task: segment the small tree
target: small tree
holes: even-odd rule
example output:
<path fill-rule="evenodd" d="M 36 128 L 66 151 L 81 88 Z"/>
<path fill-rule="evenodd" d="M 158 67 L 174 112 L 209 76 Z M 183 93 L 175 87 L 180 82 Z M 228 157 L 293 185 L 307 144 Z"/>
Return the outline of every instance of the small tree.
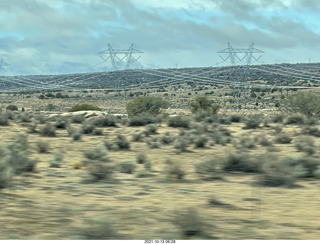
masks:
<path fill-rule="evenodd" d="M 320 96 L 312 92 L 298 92 L 294 94 L 293 94 L 282 100 L 282 105 L 283 109 L 288 111 L 291 112 L 298 113 L 302 113 L 309 116 L 319 116 L 320 114 Z"/>
<path fill-rule="evenodd" d="M 138 97 L 134 99 L 127 104 L 126 108 L 128 115 L 130 118 L 146 114 L 156 115 L 159 114 L 162 108 L 166 108 L 168 107 L 168 103 L 161 98 L 159 97 L 146 96 L 142 97 Z"/>
<path fill-rule="evenodd" d="M 216 114 L 218 111 L 220 107 L 220 105 L 212 102 L 213 101 L 207 100 L 209 99 L 205 96 L 197 96 L 193 102 L 191 104 L 191 109 L 192 113 L 195 113 L 202 110 L 204 111 L 211 112 L 214 114 Z"/>

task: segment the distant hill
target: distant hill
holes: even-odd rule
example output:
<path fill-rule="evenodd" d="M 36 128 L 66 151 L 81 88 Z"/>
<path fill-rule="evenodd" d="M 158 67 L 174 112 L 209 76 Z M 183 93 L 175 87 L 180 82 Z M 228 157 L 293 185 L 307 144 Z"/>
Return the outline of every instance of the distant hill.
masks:
<path fill-rule="evenodd" d="M 84 73 L 53 75 L 4 76 L 0 76 L 0 92 L 39 90 L 83 89 L 116 89 L 125 87 L 126 89 L 145 88 L 157 88 L 169 85 L 177 86 L 186 83 L 194 85 L 200 84 L 205 85 L 227 86 L 241 84 L 255 86 L 261 84 L 269 86 L 288 86 L 300 88 L 307 87 L 320 87 L 320 63 L 302 63 L 300 64 L 280 64 L 266 65 L 213 67 L 169 69 L 138 69 L 110 72 Z"/>

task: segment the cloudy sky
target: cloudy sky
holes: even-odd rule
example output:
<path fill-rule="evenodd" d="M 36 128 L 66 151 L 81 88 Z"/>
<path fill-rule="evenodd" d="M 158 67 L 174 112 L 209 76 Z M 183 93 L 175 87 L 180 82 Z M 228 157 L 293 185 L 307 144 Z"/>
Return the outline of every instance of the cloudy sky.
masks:
<path fill-rule="evenodd" d="M 100 71 L 112 66 L 109 61 L 99 65 L 103 61 L 97 53 L 107 48 L 108 42 L 116 49 L 126 49 L 134 42 L 137 49 L 144 52 L 139 60 L 145 68 L 180 67 L 196 67 L 224 65 L 228 65 L 227 61 L 223 63 L 216 51 L 225 49 L 229 41 L 234 48 L 248 48 L 253 41 L 256 48 L 265 51 L 258 63 L 281 63 L 320 62 L 320 7 L 319 0 L 51 0 L 0 0 L 0 58 L 10 65 L 4 66 L 0 74 L 46 74 Z"/>

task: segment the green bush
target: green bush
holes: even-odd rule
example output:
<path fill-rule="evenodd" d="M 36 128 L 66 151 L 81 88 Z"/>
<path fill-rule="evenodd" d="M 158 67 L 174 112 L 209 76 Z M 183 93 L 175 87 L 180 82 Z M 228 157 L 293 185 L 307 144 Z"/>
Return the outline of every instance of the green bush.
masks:
<path fill-rule="evenodd" d="M 166 132 L 161 138 L 161 142 L 164 144 L 168 144 L 172 143 L 175 139 L 175 138 L 174 136 L 169 133 L 171 132 Z"/>
<path fill-rule="evenodd" d="M 123 135 L 117 135 L 116 139 L 113 142 L 105 141 L 105 146 L 110 150 L 129 150 L 130 148 L 130 144 L 126 137 Z"/>
<path fill-rule="evenodd" d="M 107 149 L 101 146 L 97 146 L 99 147 L 93 147 L 88 149 L 84 151 L 84 155 L 87 159 L 92 160 L 107 162 L 109 161 L 109 157 Z"/>
<path fill-rule="evenodd" d="M 209 159 L 196 164 L 195 167 L 195 172 L 201 175 L 215 174 L 219 169 L 219 164 L 216 160 L 210 159 Z"/>
<path fill-rule="evenodd" d="M 283 132 L 279 134 L 278 134 L 275 139 L 275 142 L 278 143 L 283 144 L 287 144 L 291 143 L 292 139 L 289 135 L 284 132 Z"/>
<path fill-rule="evenodd" d="M 184 170 L 182 169 L 180 164 L 176 162 L 173 162 L 170 158 L 166 159 L 165 164 L 167 164 L 166 174 L 169 179 L 180 180 L 184 178 L 186 174 Z"/>
<path fill-rule="evenodd" d="M 8 105 L 6 108 L 6 110 L 15 111 L 19 110 L 17 109 L 19 108 L 15 105 Z"/>
<path fill-rule="evenodd" d="M 40 134 L 43 136 L 51 137 L 55 137 L 56 135 L 56 126 L 51 122 L 47 122 L 40 130 Z"/>
<path fill-rule="evenodd" d="M 174 146 L 176 153 L 180 153 L 185 152 L 187 151 L 188 143 L 186 139 L 182 138 L 177 138 L 174 143 Z"/>
<path fill-rule="evenodd" d="M 261 121 L 259 119 L 255 118 L 249 118 L 245 123 L 245 127 L 242 129 L 255 129 L 259 128 L 260 123 Z"/>
<path fill-rule="evenodd" d="M 158 138 L 151 138 L 147 140 L 147 144 L 149 147 L 150 148 L 160 148 L 162 144 L 161 143 Z"/>
<path fill-rule="evenodd" d="M 8 117 L 6 113 L 0 112 L 0 126 L 5 126 L 9 125 L 9 122 Z"/>
<path fill-rule="evenodd" d="M 158 118 L 155 117 L 150 115 L 144 114 L 143 115 L 130 118 L 129 122 L 129 126 L 143 126 L 149 124 L 153 124 L 158 122 Z"/>
<path fill-rule="evenodd" d="M 116 121 L 115 117 L 111 116 L 103 116 L 98 118 L 93 121 L 93 124 L 100 127 L 116 127 Z"/>
<path fill-rule="evenodd" d="M 134 99 L 127 104 L 126 108 L 129 118 L 131 118 L 147 114 L 156 115 L 160 113 L 161 109 L 164 109 L 168 107 L 168 103 L 161 98 L 159 97 L 146 96 L 142 97 L 138 97 Z"/>
<path fill-rule="evenodd" d="M 302 135 L 298 137 L 297 137 L 294 142 L 294 145 L 299 152 L 304 152 L 308 154 L 309 155 L 311 155 L 315 153 L 315 146 L 313 138 L 310 136 Z"/>
<path fill-rule="evenodd" d="M 257 173 L 261 172 L 261 165 L 259 164 L 259 160 L 254 157 L 247 155 L 249 154 L 244 154 L 236 153 L 238 154 L 231 153 L 224 159 L 222 167 L 224 171 L 235 171 L 253 173 Z"/>
<path fill-rule="evenodd" d="M 73 116 L 71 120 L 72 123 L 79 123 L 79 124 L 83 123 L 83 122 L 85 119 L 85 117 L 81 115 L 75 115 L 77 116 Z"/>
<path fill-rule="evenodd" d="M 49 143 L 46 141 L 38 141 L 37 144 L 37 148 L 39 153 L 47 153 L 49 150 Z"/>
<path fill-rule="evenodd" d="M 292 114 L 285 118 L 284 123 L 285 125 L 292 124 L 301 124 L 301 125 L 305 124 L 306 120 L 307 120 L 306 116 L 304 114 L 300 114 L 299 113 L 295 114 Z"/>
<path fill-rule="evenodd" d="M 84 134 L 92 134 L 96 127 L 92 121 L 84 121 L 84 123 L 82 125 L 82 130 Z"/>
<path fill-rule="evenodd" d="M 1 156 L 0 161 L 0 189 L 6 187 L 10 180 L 13 178 L 14 174 L 14 170 L 12 166 L 9 163 L 7 159 L 8 158 L 2 158 Z M 0 149 L 1 151 L 1 147 Z"/>
<path fill-rule="evenodd" d="M 135 162 L 131 161 L 123 161 L 119 163 L 119 169 L 120 173 L 132 174 L 134 171 L 136 167 L 136 166 Z"/>
<path fill-rule="evenodd" d="M 138 153 L 136 156 L 136 162 L 139 164 L 143 164 L 147 162 L 148 161 L 147 157 L 145 153 Z"/>
<path fill-rule="evenodd" d="M 287 111 L 295 113 L 300 113 L 304 114 L 308 116 L 319 116 L 320 114 L 320 96 L 312 92 L 302 92 L 300 91 L 287 97 L 286 99 L 282 100 L 282 108 Z"/>
<path fill-rule="evenodd" d="M 107 165 L 98 161 L 93 161 L 95 162 L 90 162 L 87 169 L 92 178 L 93 181 L 98 181 L 106 179 L 111 179 L 112 176 L 114 171 L 114 167 L 111 165 Z"/>
<path fill-rule="evenodd" d="M 79 104 L 75 105 L 68 110 L 68 112 L 84 111 L 101 111 L 101 108 L 98 107 L 93 105 L 87 104 Z"/>
<path fill-rule="evenodd" d="M 193 102 L 190 104 L 192 113 L 195 113 L 201 111 L 207 111 L 211 113 L 211 114 L 215 114 L 219 111 L 220 107 L 220 105 L 218 104 L 216 104 L 211 101 L 210 102 L 206 96 L 197 96 Z"/>
<path fill-rule="evenodd" d="M 153 124 L 148 124 L 146 127 L 146 131 L 148 135 L 158 134 L 157 133 L 157 129 L 158 129 L 157 125 Z"/>
<path fill-rule="evenodd" d="M 55 150 L 53 154 L 53 156 L 49 162 L 49 166 L 55 168 L 59 168 L 63 162 L 63 154 L 61 150 Z"/>
<path fill-rule="evenodd" d="M 170 117 L 168 120 L 167 125 L 170 127 L 177 127 L 190 128 L 190 118 L 187 118 L 189 117 L 178 115 L 180 116 Z"/>

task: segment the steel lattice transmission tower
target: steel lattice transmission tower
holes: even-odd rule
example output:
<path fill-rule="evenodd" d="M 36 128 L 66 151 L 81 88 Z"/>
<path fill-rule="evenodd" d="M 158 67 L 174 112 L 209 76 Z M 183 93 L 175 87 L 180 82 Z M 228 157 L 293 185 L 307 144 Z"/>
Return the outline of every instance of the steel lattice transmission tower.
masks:
<path fill-rule="evenodd" d="M 248 47 L 250 48 L 236 48 L 238 49 L 233 48 L 231 44 L 228 41 L 227 46 L 229 46 L 225 49 L 218 51 L 219 55 L 222 59 L 224 61 L 230 60 L 231 66 L 235 66 L 237 61 L 243 64 L 243 60 L 247 61 L 246 62 L 245 64 L 247 65 L 251 65 L 252 64 L 252 60 L 257 61 L 261 58 L 262 55 L 258 56 L 260 57 L 255 57 L 254 54 L 260 54 L 264 53 L 264 52 L 258 49 L 254 48 L 254 42 Z M 224 58 L 219 54 L 227 54 L 229 55 L 225 58 Z M 242 54 L 242 58 L 240 55 L 240 58 L 238 54 Z"/>
<path fill-rule="evenodd" d="M 127 49 L 114 49 L 108 42 L 108 48 L 98 53 L 103 60 L 106 61 L 110 60 L 114 70 L 130 69 L 131 64 L 135 63 L 139 64 L 138 60 L 140 59 L 141 55 L 139 57 L 135 57 L 136 54 L 142 54 L 143 52 L 134 48 L 134 44 L 132 43 L 130 47 Z"/>

